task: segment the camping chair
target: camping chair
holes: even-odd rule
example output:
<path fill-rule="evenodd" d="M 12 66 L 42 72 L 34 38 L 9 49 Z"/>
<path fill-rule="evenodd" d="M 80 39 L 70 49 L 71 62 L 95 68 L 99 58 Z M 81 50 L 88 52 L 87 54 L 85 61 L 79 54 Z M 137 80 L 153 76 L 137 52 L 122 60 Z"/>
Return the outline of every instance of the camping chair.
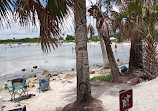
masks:
<path fill-rule="evenodd" d="M 50 77 L 45 77 L 41 79 L 39 79 L 39 86 L 38 91 L 40 92 L 44 92 L 50 89 L 49 82 L 50 84 Z"/>
<path fill-rule="evenodd" d="M 11 81 L 12 85 L 9 89 L 8 87 L 8 90 L 11 96 L 11 101 L 15 101 L 15 95 L 19 95 L 19 98 L 22 97 L 22 96 L 27 94 L 28 96 L 28 93 L 26 89 L 27 89 L 26 82 L 26 78 L 16 78 L 18 79 L 8 80 Z"/>

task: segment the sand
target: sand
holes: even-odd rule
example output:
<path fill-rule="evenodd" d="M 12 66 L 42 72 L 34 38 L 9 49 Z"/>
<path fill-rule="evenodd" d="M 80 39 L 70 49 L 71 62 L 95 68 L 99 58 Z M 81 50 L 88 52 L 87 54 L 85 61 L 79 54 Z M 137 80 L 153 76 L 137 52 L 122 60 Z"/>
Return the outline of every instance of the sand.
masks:
<path fill-rule="evenodd" d="M 158 91 L 158 78 L 156 78 L 156 79 L 133 86 L 130 86 L 126 84 L 121 84 L 103 83 L 99 86 L 92 86 L 92 96 L 102 101 L 104 106 L 105 111 L 119 111 L 119 91 L 123 89 L 128 89 L 132 88 L 133 90 L 133 108 L 128 111 L 157 111 L 158 109 L 158 95 L 157 97 Z M 62 78 L 60 79 L 62 80 L 55 81 L 51 81 L 50 84 L 51 90 L 50 90 L 46 92 L 42 93 L 37 92 L 36 89 L 38 87 L 37 83 L 34 88 L 30 88 L 28 89 L 30 94 L 35 94 L 37 95 L 27 100 L 23 100 L 18 103 L 7 102 L 10 98 L 10 96 L 7 90 L 3 90 L 0 94 L 3 98 L 3 105 L 6 106 L 4 110 L 8 110 L 14 108 L 20 103 L 21 106 L 26 105 L 27 107 L 27 111 L 54 111 L 60 107 L 62 108 L 63 107 L 69 103 L 75 101 L 76 97 L 76 75 L 75 77 L 67 78 L 67 80 Z M 92 74 L 91 77 L 98 75 L 99 74 Z"/>

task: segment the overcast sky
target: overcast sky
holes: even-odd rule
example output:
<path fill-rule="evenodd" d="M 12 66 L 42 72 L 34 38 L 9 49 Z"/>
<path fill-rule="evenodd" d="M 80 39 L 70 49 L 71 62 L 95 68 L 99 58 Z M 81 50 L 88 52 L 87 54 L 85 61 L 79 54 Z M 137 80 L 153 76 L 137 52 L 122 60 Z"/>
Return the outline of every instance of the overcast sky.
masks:
<path fill-rule="evenodd" d="M 27 28 L 28 27 L 22 27 L 18 24 L 13 22 L 10 24 L 11 28 L 7 28 L 5 27 L 0 29 L 0 40 L 5 39 L 11 39 L 15 38 L 18 39 L 22 38 L 31 37 L 29 38 L 39 37 L 39 33 L 40 29 L 39 28 L 39 23 L 36 28 L 31 27 Z M 74 19 L 73 17 L 73 12 L 71 12 L 72 14 L 65 19 L 64 21 L 65 21 L 63 26 L 62 33 L 64 33 L 64 39 L 67 34 L 72 35 L 74 35 L 74 30 L 73 23 Z M 87 24 L 91 23 L 94 27 L 96 26 L 95 21 L 92 17 L 87 16 Z M 87 1 L 86 6 L 87 4 L 87 8 L 90 7 L 91 3 L 90 0 L 85 0 Z M 94 5 L 96 2 L 96 0 L 91 0 L 93 3 Z M 118 10 L 117 7 L 114 6 L 114 9 L 117 10 Z M 95 31 L 95 35 L 97 35 L 97 31 Z"/>

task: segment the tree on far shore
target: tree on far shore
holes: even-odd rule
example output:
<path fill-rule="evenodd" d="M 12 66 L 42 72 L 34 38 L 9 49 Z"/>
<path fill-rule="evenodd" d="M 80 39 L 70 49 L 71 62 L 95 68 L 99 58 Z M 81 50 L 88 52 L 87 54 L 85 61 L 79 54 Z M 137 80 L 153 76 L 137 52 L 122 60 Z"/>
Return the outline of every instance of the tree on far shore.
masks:
<path fill-rule="evenodd" d="M 75 40 L 75 38 L 73 36 L 69 35 L 68 34 L 65 40 Z"/>

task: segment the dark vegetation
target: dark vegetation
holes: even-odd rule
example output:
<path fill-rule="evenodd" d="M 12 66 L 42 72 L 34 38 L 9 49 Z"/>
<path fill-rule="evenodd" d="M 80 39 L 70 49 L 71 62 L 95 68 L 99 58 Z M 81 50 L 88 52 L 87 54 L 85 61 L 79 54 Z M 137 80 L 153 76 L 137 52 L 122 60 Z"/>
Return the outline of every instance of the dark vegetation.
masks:
<path fill-rule="evenodd" d="M 0 44 L 4 44 L 2 43 L 7 44 L 12 42 L 13 43 L 23 42 L 21 43 L 39 43 L 40 41 L 40 39 L 38 38 L 30 38 L 16 39 L 14 37 L 14 39 L 0 40 Z"/>

